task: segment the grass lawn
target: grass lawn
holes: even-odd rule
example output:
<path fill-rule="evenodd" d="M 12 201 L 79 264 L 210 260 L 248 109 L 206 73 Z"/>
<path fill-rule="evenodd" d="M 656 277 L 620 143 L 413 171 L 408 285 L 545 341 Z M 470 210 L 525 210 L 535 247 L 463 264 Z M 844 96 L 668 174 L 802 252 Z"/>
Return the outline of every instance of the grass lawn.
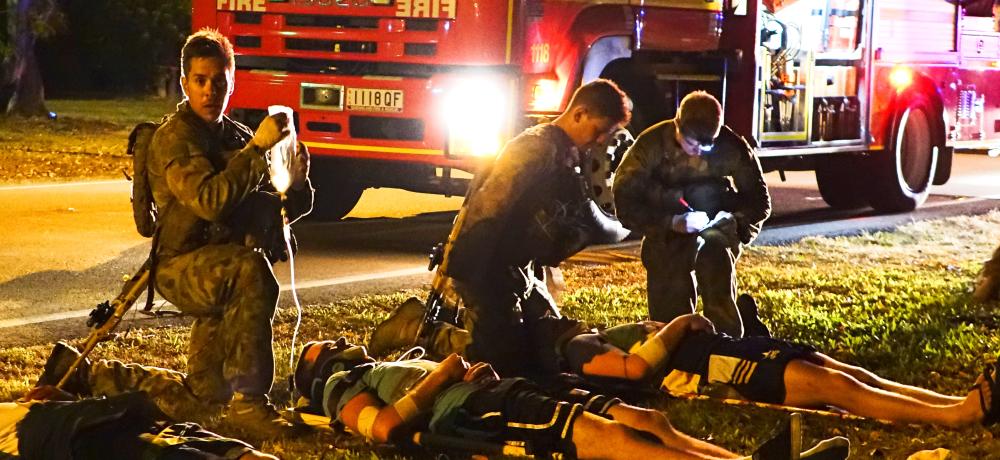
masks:
<path fill-rule="evenodd" d="M 982 261 L 1000 239 L 1000 211 L 982 217 L 961 217 L 912 224 L 894 232 L 844 238 L 812 238 L 784 247 L 752 247 L 740 261 L 740 287 L 758 297 L 762 316 L 777 336 L 808 343 L 837 358 L 863 366 L 894 380 L 952 394 L 965 394 L 984 365 L 1000 352 L 1000 318 L 996 303 L 982 307 L 969 305 L 970 282 Z M 901 426 L 806 415 L 807 444 L 825 436 L 842 435 L 852 439 L 854 458 L 905 458 L 918 450 L 944 448 L 969 459 L 1000 458 L 1000 429 L 975 426 L 957 431 L 929 426 Z M 645 316 L 644 273 L 638 261 L 604 266 L 565 266 L 568 289 L 563 299 L 565 313 L 601 326 L 637 320 Z M 768 409 L 728 406 L 715 402 L 665 399 L 657 404 L 668 412 L 674 423 L 685 431 L 740 452 L 748 452 L 782 422 L 786 414 Z M 354 342 L 366 342 L 373 326 L 409 295 L 423 295 L 415 290 L 390 296 L 368 296 L 332 304 L 307 306 L 300 338 L 304 340 L 332 339 L 343 335 Z M 99 346 L 94 356 L 183 369 L 187 329 L 183 328 L 133 329 L 124 338 Z M 382 454 L 356 439 L 319 433 L 305 440 L 263 444 L 263 448 L 285 458 L 368 458 Z M 0 400 L 11 400 L 27 389 L 39 371 L 50 344 L 0 350 Z M 288 347 L 295 312 L 282 311 L 276 321 L 277 375 L 288 375 Z M 277 379 L 273 395 L 276 401 L 288 400 L 284 378 Z M 230 427 L 220 426 L 219 431 L 237 435 Z"/>
<path fill-rule="evenodd" d="M 151 98 L 143 99 L 81 100 L 47 100 L 48 108 L 58 115 L 54 120 L 40 118 L 0 117 L 0 170 L 0 183 L 18 183 L 30 181 L 56 181 L 69 180 L 123 178 L 123 170 L 131 171 L 131 163 L 125 152 L 128 134 L 134 125 L 143 121 L 157 121 L 165 114 L 173 112 L 176 102 L 164 99 Z"/>

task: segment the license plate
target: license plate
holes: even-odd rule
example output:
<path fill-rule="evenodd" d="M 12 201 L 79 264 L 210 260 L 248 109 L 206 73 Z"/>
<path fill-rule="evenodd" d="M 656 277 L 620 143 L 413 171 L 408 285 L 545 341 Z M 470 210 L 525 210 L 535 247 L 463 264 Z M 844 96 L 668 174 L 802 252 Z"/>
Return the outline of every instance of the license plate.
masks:
<path fill-rule="evenodd" d="M 397 90 L 375 89 L 359 88 L 348 88 L 346 94 L 346 109 L 351 110 L 381 112 L 402 112 L 403 108 L 403 90 Z"/>

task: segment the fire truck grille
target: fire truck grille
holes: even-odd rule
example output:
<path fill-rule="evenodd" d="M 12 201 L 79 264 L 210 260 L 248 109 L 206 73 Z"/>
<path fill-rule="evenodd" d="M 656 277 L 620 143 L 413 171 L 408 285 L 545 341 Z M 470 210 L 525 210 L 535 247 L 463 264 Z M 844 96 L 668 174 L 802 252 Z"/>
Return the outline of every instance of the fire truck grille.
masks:
<path fill-rule="evenodd" d="M 332 60 L 326 59 L 289 58 L 270 56 L 236 55 L 236 61 L 238 70 L 254 70 L 301 73 L 329 75 L 373 75 L 397 77 L 422 78 L 428 78 L 435 74 L 459 70 L 462 66 L 421 64 L 408 64 L 388 62 Z"/>
<path fill-rule="evenodd" d="M 260 48 L 262 43 L 261 37 L 257 36 L 236 36 L 234 41 L 235 47 L 248 48 Z"/>
<path fill-rule="evenodd" d="M 319 132 L 323 132 L 338 133 L 342 131 L 341 124 L 337 123 L 321 122 L 307 122 L 306 126 L 309 131 Z"/>
<path fill-rule="evenodd" d="M 256 25 L 261 24 L 263 15 L 262 13 L 248 12 L 236 12 L 235 15 L 235 22 L 238 24 L 251 24 Z"/>
<path fill-rule="evenodd" d="M 437 31 L 439 20 L 435 19 L 423 19 L 411 18 L 405 20 L 406 30 L 411 31 Z"/>
<path fill-rule="evenodd" d="M 433 43 L 406 43 L 404 49 L 406 55 L 417 56 L 435 56 L 437 49 L 437 45 Z"/>
<path fill-rule="evenodd" d="M 424 123 L 422 119 L 358 116 L 349 116 L 349 133 L 352 138 L 361 139 L 393 140 L 408 141 L 421 141 L 424 137 Z"/>
<path fill-rule="evenodd" d="M 341 53 L 339 52 L 373 54 L 377 52 L 377 43 L 373 41 L 347 41 L 291 38 L 285 40 L 285 47 L 290 50 L 305 51 L 316 51 Z"/>
<path fill-rule="evenodd" d="M 310 15 L 285 15 L 285 25 L 299 27 L 312 27 L 335 28 L 360 29 L 377 29 L 379 25 L 378 18 L 366 17 L 352 17 L 332 16 Z"/>

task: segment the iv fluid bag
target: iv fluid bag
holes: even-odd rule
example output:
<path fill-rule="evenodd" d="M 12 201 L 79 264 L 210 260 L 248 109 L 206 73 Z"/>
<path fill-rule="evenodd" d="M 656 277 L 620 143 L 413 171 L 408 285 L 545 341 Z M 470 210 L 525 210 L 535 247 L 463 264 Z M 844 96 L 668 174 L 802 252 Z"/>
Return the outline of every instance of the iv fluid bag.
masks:
<path fill-rule="evenodd" d="M 297 137 L 295 131 L 293 120 L 293 111 L 290 107 L 278 105 L 273 105 L 268 107 L 268 115 L 274 115 L 280 113 L 285 113 L 288 118 L 288 127 L 290 131 L 289 135 L 272 147 L 268 153 L 271 183 L 279 193 L 285 193 L 290 185 L 291 178 L 290 175 L 291 160 L 295 152 L 297 145 Z"/>

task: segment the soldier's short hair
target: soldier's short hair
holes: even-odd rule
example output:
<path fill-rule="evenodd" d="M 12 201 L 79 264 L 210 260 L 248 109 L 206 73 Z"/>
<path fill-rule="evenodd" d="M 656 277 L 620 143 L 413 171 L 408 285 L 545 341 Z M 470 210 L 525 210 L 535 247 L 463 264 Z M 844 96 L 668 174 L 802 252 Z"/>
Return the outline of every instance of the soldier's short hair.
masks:
<path fill-rule="evenodd" d="M 626 94 L 613 81 L 605 79 L 596 79 L 583 85 L 574 92 L 567 110 L 580 106 L 586 107 L 600 117 L 605 117 L 624 125 L 628 123 L 631 117 L 631 109 L 632 103 Z"/>
<path fill-rule="evenodd" d="M 696 140 L 703 145 L 711 145 L 719 133 L 722 125 L 722 107 L 718 100 L 708 92 L 702 91 L 696 91 L 684 96 L 677 111 L 676 121 L 682 135 L 688 138 Z"/>
<path fill-rule="evenodd" d="M 224 62 L 227 70 L 235 70 L 235 63 L 234 50 L 230 41 L 223 35 L 215 29 L 208 28 L 204 28 L 188 36 L 181 52 L 181 56 L 182 76 L 186 76 L 190 70 L 192 58 L 218 58 Z"/>

